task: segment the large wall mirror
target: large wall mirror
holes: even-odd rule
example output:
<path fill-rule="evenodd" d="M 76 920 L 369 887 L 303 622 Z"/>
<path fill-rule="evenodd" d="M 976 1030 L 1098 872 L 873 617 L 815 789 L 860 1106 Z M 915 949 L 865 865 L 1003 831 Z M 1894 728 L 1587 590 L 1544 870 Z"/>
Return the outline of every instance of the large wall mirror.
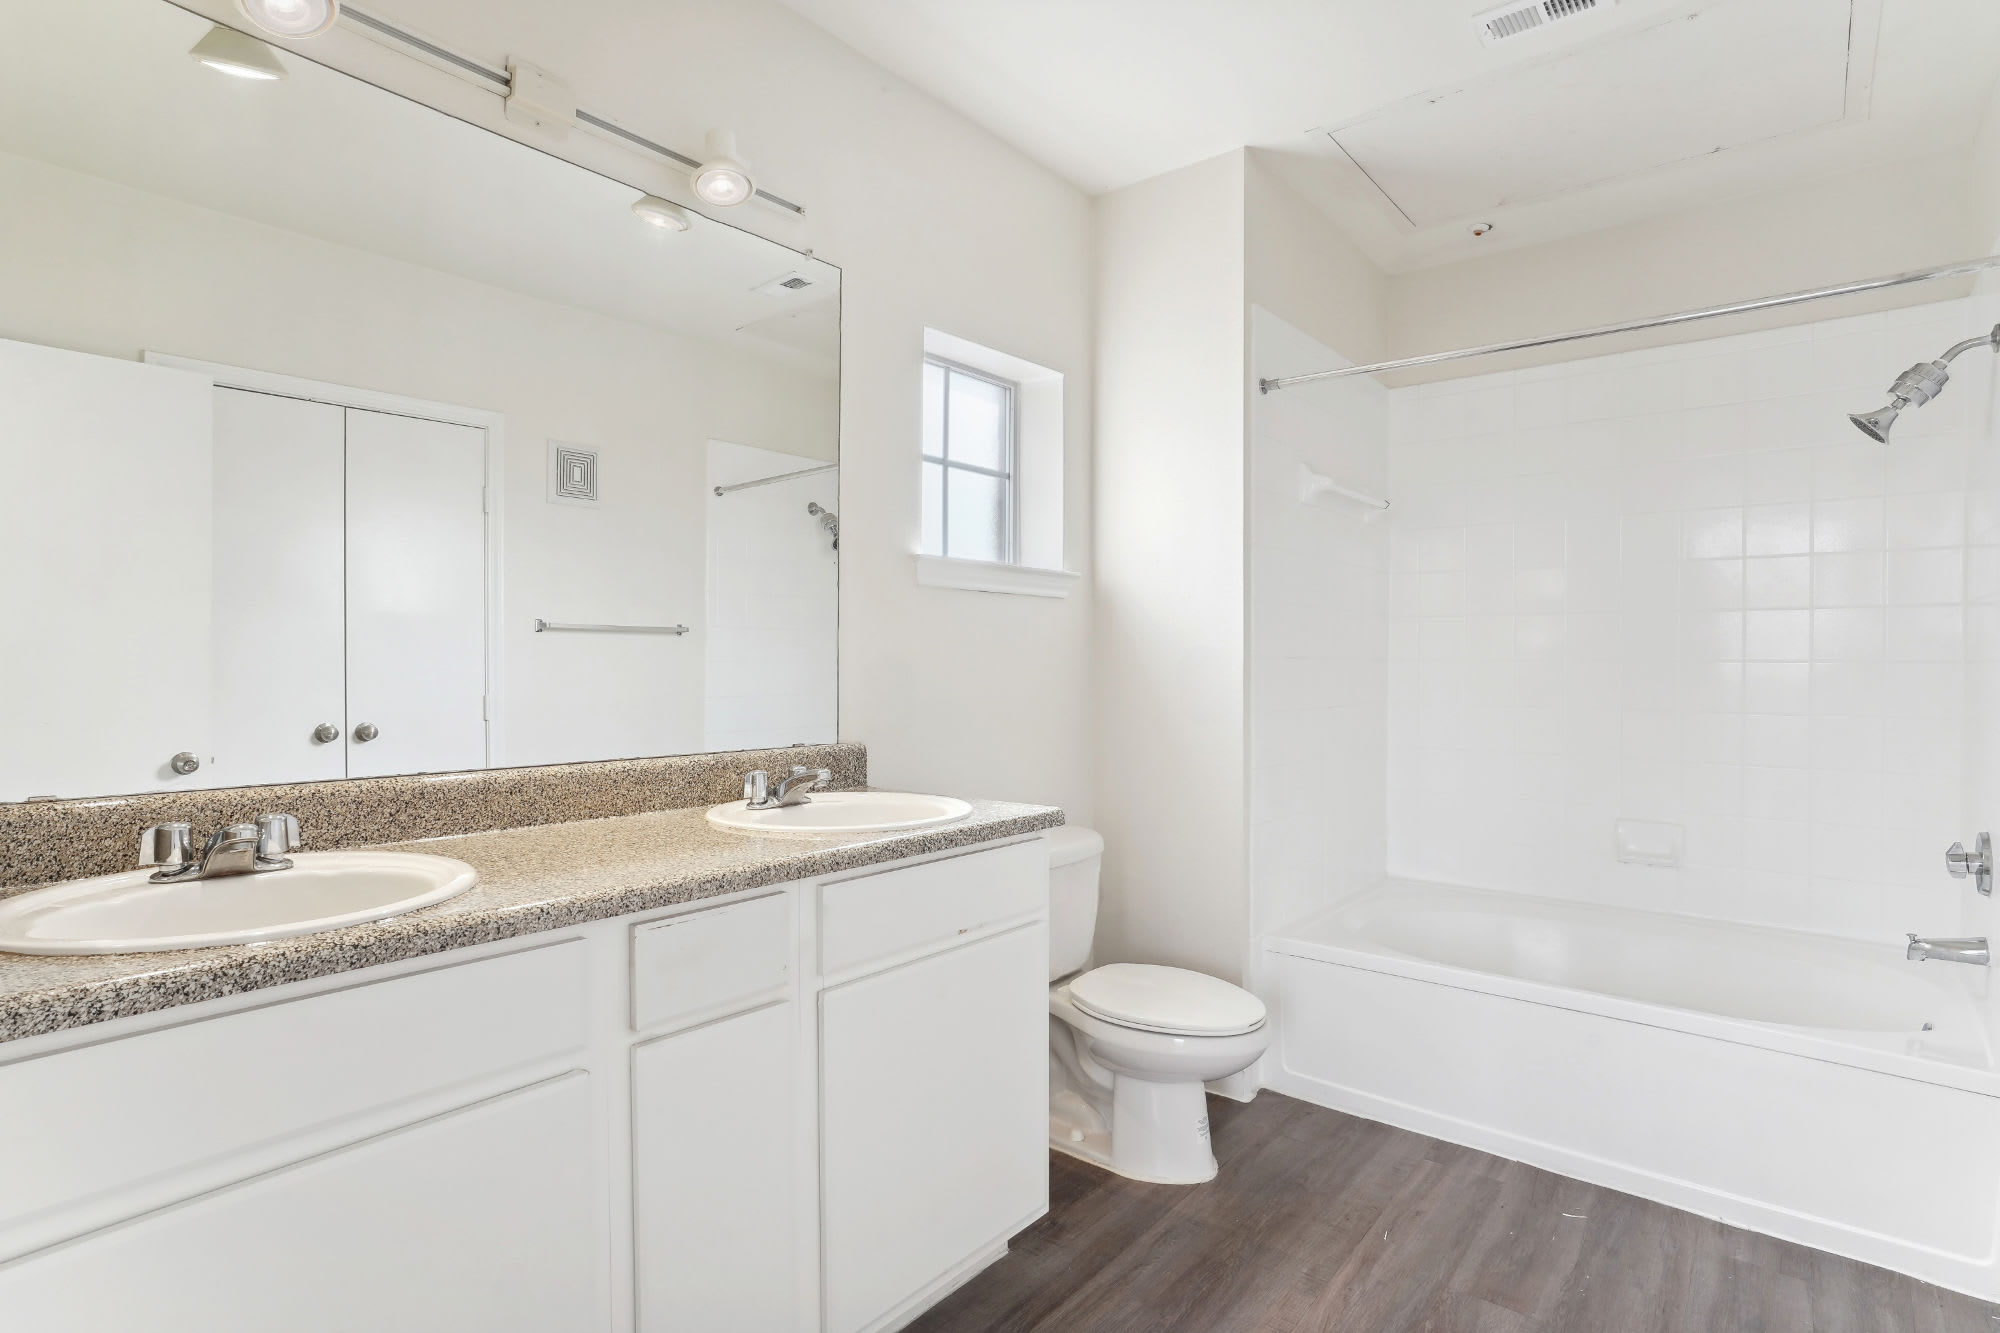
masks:
<path fill-rule="evenodd" d="M 0 801 L 460 770 L 832 741 L 836 735 L 839 274 L 832 266 L 695 214 L 677 231 L 634 212 L 642 191 L 267 46 L 281 77 L 240 78 L 189 56 L 213 25 L 162 0 L 0 0 L 0 469 Z"/>

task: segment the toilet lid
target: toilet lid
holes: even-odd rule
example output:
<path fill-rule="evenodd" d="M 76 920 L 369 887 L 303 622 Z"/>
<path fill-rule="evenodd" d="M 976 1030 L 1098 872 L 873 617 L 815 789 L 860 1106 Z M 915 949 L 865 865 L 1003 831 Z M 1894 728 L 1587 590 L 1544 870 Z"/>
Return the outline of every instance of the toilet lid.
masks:
<path fill-rule="evenodd" d="M 1140 964 L 1121 963 L 1103 966 L 1076 977 L 1069 985 L 1071 1000 L 1084 1012 L 1122 1026 L 1175 1035 L 1206 1036 L 1239 1035 L 1253 1031 L 1263 1024 L 1267 1013 L 1263 1002 L 1249 992 L 1212 976 L 1178 968 Z"/>

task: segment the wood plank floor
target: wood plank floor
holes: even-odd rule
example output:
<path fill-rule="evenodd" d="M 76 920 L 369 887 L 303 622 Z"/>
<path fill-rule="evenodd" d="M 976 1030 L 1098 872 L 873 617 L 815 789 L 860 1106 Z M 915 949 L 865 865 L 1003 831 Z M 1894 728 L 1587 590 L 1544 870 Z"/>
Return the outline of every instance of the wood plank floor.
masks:
<path fill-rule="evenodd" d="M 1881 1270 L 1453 1145 L 1265 1092 L 1248 1106 L 1210 1098 L 1221 1177 L 1195 1187 L 1146 1186 L 1054 1154 L 1051 1213 L 1015 1240 L 1010 1253 L 913 1325 L 913 1333 L 1331 1333 L 1952 1333 L 2000 1333 L 2000 1308 Z"/>

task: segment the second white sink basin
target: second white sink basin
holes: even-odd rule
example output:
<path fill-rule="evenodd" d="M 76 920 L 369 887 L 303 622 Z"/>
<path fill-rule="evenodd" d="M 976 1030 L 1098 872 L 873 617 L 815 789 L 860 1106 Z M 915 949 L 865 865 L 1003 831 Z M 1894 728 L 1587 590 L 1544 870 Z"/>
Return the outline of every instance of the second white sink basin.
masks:
<path fill-rule="evenodd" d="M 737 831 L 761 833 L 848 834 L 905 830 L 947 823 L 967 816 L 972 806 L 957 798 L 911 793 L 864 791 L 856 792 L 815 792 L 807 803 L 764 810 L 749 810 L 742 800 L 710 808 L 706 818 L 715 825 Z"/>
<path fill-rule="evenodd" d="M 477 882 L 477 871 L 462 861 L 425 854 L 371 851 L 297 854 L 292 869 L 168 884 L 151 883 L 149 870 L 138 870 L 51 886 L 0 900 L 0 951 L 33 954 L 100 954 L 149 952 L 273 940 L 380 920 L 441 902 L 470 890 Z"/>

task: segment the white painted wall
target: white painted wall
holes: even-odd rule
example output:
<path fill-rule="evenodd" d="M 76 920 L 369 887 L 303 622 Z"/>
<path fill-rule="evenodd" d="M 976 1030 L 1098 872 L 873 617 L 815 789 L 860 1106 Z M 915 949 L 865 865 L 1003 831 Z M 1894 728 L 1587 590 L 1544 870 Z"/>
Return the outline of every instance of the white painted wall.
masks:
<path fill-rule="evenodd" d="M 1338 898 L 1380 880 L 1386 856 L 1388 522 L 1382 515 L 1340 498 L 1301 499 L 1301 467 L 1368 494 L 1385 495 L 1388 483 L 1389 391 L 1368 377 L 1252 396 L 1250 557 L 1250 860 L 1253 940 L 1320 911 Z M 1333 349 L 1257 305 L 1251 314 L 1252 364 L 1259 378 L 1305 373 L 1346 363 Z"/>
<path fill-rule="evenodd" d="M 1968 486 L 1968 463 L 1990 451 L 1991 356 L 1963 357 L 1945 396 L 1901 420 L 1887 449 L 1854 431 L 1845 414 L 1879 404 L 1884 377 L 1994 323 L 1997 308 L 1970 299 L 1394 391 L 1390 491 L 1396 503 L 1390 628 L 1389 863 L 1390 873 L 1879 939 L 1960 926 L 1964 888 L 1943 875 L 1938 856 L 1961 829 L 1962 788 L 1977 741 L 1966 698 L 1968 654 L 1990 651 L 1966 628 L 1989 615 L 1993 519 Z M 1668 871 L 1614 863 L 1611 825 L 1620 817 L 1676 822 L 1687 831 L 1687 866 Z"/>
<path fill-rule="evenodd" d="M 706 510 L 707 558 L 704 751 L 784 746 L 833 734 L 837 724 L 838 556 L 829 533 L 807 509 L 813 501 L 838 514 L 839 472 L 827 472 L 716 495 L 713 488 L 812 469 L 824 460 L 714 440 L 708 443 Z"/>
<path fill-rule="evenodd" d="M 173 201 L 26 159 L 0 155 L 0 335 L 119 358 L 149 350 L 495 411 L 507 417 L 503 641 L 504 764 L 688 752 L 701 748 L 705 441 L 715 435 L 831 458 L 835 385 L 769 361 Z M 601 504 L 589 509 L 545 502 L 546 445 L 550 437 L 601 449 Z M 684 640 L 534 634 L 533 618 L 578 622 L 688 623 L 697 633 Z"/>
<path fill-rule="evenodd" d="M 1244 262 L 1248 299 L 1329 348 L 1341 348 L 1352 363 L 1370 362 L 1383 357 L 1391 282 L 1376 265 L 1268 165 L 1268 154 L 1254 149 L 1246 154 L 1245 183 L 1246 232 Z M 1306 370 L 1325 369 L 1339 363 L 1330 361 L 1308 366 Z"/>
<path fill-rule="evenodd" d="M 1242 975 L 1248 935 L 1245 755 L 1245 354 L 1243 154 L 1233 153 L 1102 197 L 1097 205 L 1098 394 L 1096 505 L 1098 626 L 1096 656 L 1097 825 L 1106 839 L 1097 942 L 1099 961 L 1138 960 L 1187 966 L 1235 980 Z"/>
<path fill-rule="evenodd" d="M 843 267 L 841 736 L 870 745 L 872 775 L 880 784 L 1057 802 L 1083 822 L 1091 815 L 1090 627 L 1093 601 L 1087 583 L 1068 599 L 1031 598 L 916 587 L 914 568 L 919 528 L 920 370 L 923 328 L 937 327 L 1063 372 L 1066 378 L 1069 565 L 1089 570 L 1093 233 L 1084 194 L 771 0 L 590 0 L 558 6 L 525 0 L 390 0 L 382 15 L 499 65 L 509 55 L 550 68 L 577 89 L 581 103 L 652 138 L 696 153 L 708 128 L 727 125 L 770 188 L 809 206 L 803 220 L 756 203 L 733 211 L 728 219 Z M 504 121 L 497 96 L 341 29 L 313 43 L 314 57 L 679 201 L 692 203 L 682 173 L 581 132 L 555 143 Z M 192 7 L 222 19 L 234 13 L 228 0 L 201 0 Z"/>

